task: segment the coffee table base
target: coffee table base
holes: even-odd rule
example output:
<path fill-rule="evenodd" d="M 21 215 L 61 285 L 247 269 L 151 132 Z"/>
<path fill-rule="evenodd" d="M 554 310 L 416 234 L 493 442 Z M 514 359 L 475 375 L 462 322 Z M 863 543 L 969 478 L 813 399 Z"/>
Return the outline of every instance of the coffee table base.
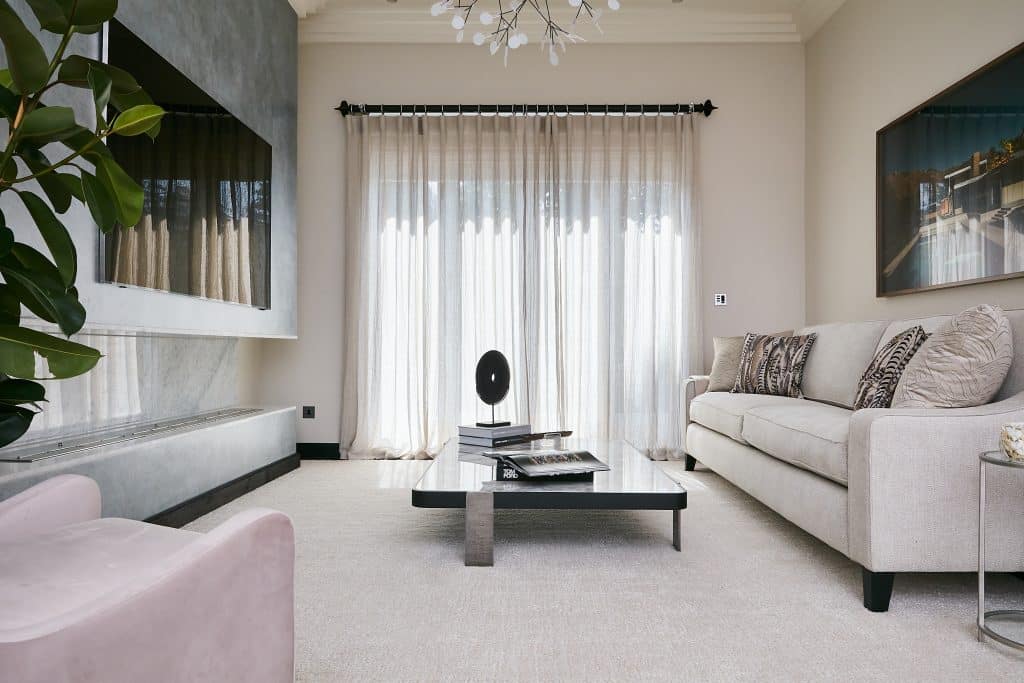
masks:
<path fill-rule="evenodd" d="M 465 498 L 465 566 L 493 566 L 493 553 L 494 497 L 492 492 L 467 492 Z"/>
<path fill-rule="evenodd" d="M 493 566 L 494 518 L 494 497 L 492 492 L 467 492 L 465 498 L 465 566 Z M 681 509 L 672 510 L 673 528 L 673 548 L 681 553 Z"/>

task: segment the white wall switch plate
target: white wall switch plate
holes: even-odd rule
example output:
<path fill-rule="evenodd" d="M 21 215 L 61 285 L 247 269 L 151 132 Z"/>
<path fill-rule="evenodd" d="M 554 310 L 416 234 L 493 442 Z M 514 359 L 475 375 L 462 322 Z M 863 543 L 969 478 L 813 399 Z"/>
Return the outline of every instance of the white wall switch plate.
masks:
<path fill-rule="evenodd" d="M 727 295 L 724 293 L 716 293 L 714 296 L 714 306 L 727 306 Z"/>

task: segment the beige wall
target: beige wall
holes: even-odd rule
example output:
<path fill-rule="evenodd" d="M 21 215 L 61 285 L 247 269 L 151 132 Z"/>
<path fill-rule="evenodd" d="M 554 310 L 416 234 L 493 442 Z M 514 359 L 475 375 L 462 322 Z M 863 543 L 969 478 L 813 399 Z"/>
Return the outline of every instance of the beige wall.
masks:
<path fill-rule="evenodd" d="M 908 317 L 912 315 L 953 312 L 983 302 L 1014 308 L 1024 307 L 1024 279 L 975 285 L 890 298 L 875 298 L 875 131 L 1024 40 L 1024 2 L 1017 0 L 848 0 L 806 47 L 807 95 L 807 153 L 806 220 L 807 322 Z"/>
<path fill-rule="evenodd" d="M 341 272 L 343 147 L 341 118 L 333 109 L 340 101 L 380 103 L 660 103 L 710 97 L 723 108 L 701 124 L 700 174 L 704 224 L 703 268 L 707 349 L 712 335 L 797 326 L 804 320 L 804 58 L 802 45 L 685 45 L 663 46 L 586 45 L 573 47 L 558 68 L 552 68 L 535 48 L 518 51 L 507 69 L 483 50 L 466 45 L 302 45 L 299 58 L 299 340 L 264 342 L 262 395 L 275 403 L 316 404 L 317 420 L 299 420 L 299 442 L 337 442 L 340 399 Z M 713 292 L 728 292 L 729 307 L 712 307 Z"/>

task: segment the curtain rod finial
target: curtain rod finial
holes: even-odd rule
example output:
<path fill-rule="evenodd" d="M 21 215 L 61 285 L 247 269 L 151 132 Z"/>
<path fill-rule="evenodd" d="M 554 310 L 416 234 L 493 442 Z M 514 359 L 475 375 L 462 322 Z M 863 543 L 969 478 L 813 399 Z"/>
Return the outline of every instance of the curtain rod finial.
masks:
<path fill-rule="evenodd" d="M 710 99 L 707 99 L 703 104 L 703 113 L 705 117 L 709 117 L 714 110 L 718 109 L 718 107 L 714 105 Z"/>
<path fill-rule="evenodd" d="M 351 107 L 347 101 L 343 100 L 338 107 L 334 108 L 340 112 L 342 116 L 348 116 L 351 112 Z"/>

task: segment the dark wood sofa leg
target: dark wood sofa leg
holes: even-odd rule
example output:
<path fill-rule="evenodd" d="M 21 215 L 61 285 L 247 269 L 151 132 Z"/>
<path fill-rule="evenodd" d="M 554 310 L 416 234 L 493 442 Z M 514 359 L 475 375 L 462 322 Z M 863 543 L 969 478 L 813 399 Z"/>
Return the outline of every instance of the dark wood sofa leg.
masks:
<path fill-rule="evenodd" d="M 685 457 L 685 471 L 694 471 L 697 461 L 692 455 L 686 454 Z"/>
<path fill-rule="evenodd" d="M 875 572 L 862 568 L 864 607 L 873 612 L 888 612 L 894 579 L 894 573 Z"/>

